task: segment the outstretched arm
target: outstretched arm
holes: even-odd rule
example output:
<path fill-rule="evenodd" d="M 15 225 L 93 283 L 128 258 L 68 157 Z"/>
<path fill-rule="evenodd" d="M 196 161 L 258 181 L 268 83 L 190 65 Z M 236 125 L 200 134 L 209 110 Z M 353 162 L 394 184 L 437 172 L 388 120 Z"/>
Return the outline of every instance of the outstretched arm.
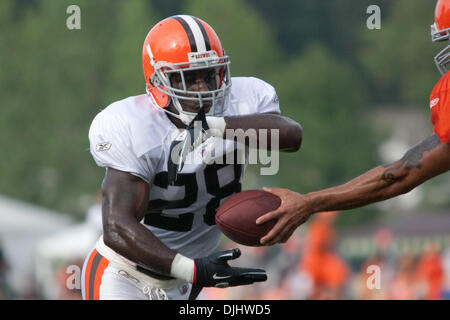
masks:
<path fill-rule="evenodd" d="M 389 165 L 376 167 L 342 185 L 302 195 L 286 189 L 272 188 L 266 188 L 266 191 L 272 192 L 282 198 L 282 205 L 276 210 L 268 213 L 258 219 L 256 223 L 262 223 L 269 220 L 278 219 L 277 223 L 269 233 L 261 239 L 261 243 L 268 245 L 286 241 L 299 225 L 307 221 L 312 214 L 318 212 L 340 210 L 346 210 L 364 206 L 368 204 L 388 199 L 408 192 L 425 181 L 450 169 L 450 143 L 441 143 L 437 135 L 432 135 L 411 149 L 399 160 Z"/>

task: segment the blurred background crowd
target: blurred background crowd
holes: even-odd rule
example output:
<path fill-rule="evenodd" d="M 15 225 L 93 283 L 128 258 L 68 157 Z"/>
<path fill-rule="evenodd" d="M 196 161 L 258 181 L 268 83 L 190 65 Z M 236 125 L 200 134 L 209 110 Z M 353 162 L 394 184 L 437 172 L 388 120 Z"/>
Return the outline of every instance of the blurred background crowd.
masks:
<path fill-rule="evenodd" d="M 267 282 L 244 288 L 232 288 L 227 290 L 207 289 L 202 292 L 201 298 L 206 299 L 321 299 L 329 300 L 342 299 L 375 300 L 416 300 L 428 299 L 433 300 L 450 299 L 450 250 L 448 246 L 449 237 L 443 238 L 429 236 L 422 239 L 411 233 L 402 247 L 398 245 L 392 231 L 387 228 L 379 228 L 366 236 L 370 246 L 352 254 L 345 250 L 345 241 L 365 241 L 361 239 L 354 239 L 350 236 L 344 238 L 336 232 L 335 223 L 338 213 L 334 212 L 318 213 L 307 226 L 305 234 L 297 233 L 285 244 L 273 247 L 241 247 L 243 253 L 252 264 L 267 267 L 269 278 Z M 225 241 L 225 247 L 231 247 L 236 245 Z"/>
<path fill-rule="evenodd" d="M 439 77 L 432 58 L 444 45 L 431 43 L 430 30 L 435 2 L 418 0 L 330 0 L 326 1 L 216 0 L 92 0 L 1 0 L 0 5 L 0 146 L 3 151 L 0 160 L 0 299 L 71 299 L 80 297 L 78 274 L 85 256 L 101 232 L 98 191 L 105 171 L 96 166 L 89 153 L 87 134 L 92 119 L 102 108 L 119 99 L 144 93 L 144 81 L 141 65 L 142 42 L 149 29 L 162 18 L 179 13 L 192 14 L 205 20 L 216 30 L 231 61 L 231 73 L 235 76 L 256 76 L 272 84 L 277 90 L 283 114 L 297 120 L 305 128 L 302 149 L 294 154 L 280 154 L 280 170 L 275 176 L 260 176 L 258 166 L 249 166 L 242 189 L 258 189 L 264 186 L 281 186 L 303 193 L 342 183 L 379 163 L 390 163 L 433 131 L 429 120 L 428 95 Z M 444 174 L 401 197 L 352 211 L 316 215 L 284 245 L 254 248 L 242 247 L 243 255 L 238 263 L 266 268 L 270 279 L 259 285 L 224 290 L 210 289 L 204 291 L 199 298 L 264 299 L 444 299 L 450 298 L 450 178 Z M 65 11 L 72 3 L 80 6 L 81 30 L 68 30 L 66 22 L 70 15 Z M 381 29 L 371 30 L 366 26 L 368 5 L 378 5 L 381 13 Z M 237 246 L 224 238 L 221 247 Z"/>

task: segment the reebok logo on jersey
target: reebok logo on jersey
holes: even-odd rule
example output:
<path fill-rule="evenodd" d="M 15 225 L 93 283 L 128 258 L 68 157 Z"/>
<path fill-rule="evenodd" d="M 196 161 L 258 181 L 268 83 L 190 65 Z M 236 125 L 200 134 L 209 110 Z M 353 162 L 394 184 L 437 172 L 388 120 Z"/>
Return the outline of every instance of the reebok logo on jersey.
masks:
<path fill-rule="evenodd" d="M 436 98 L 430 101 L 430 109 L 431 109 L 438 104 L 439 100 L 439 98 Z"/>
<path fill-rule="evenodd" d="M 277 94 L 276 93 L 273 99 L 273 103 L 278 104 L 279 104 L 279 99 Z"/>
<path fill-rule="evenodd" d="M 112 145 L 110 142 L 105 142 L 103 143 L 98 143 L 96 147 L 96 150 L 99 151 L 106 151 L 110 149 Z"/>

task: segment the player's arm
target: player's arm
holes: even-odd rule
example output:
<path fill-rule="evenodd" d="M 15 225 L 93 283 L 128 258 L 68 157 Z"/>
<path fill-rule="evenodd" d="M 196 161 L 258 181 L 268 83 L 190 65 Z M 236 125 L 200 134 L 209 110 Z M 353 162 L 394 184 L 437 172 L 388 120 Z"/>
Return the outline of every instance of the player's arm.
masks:
<path fill-rule="evenodd" d="M 258 219 L 257 224 L 273 219 L 278 219 L 277 223 L 267 235 L 262 238 L 261 242 L 267 245 L 286 241 L 299 225 L 305 222 L 313 213 L 327 211 L 352 209 L 394 197 L 408 192 L 425 181 L 450 169 L 450 143 L 441 143 L 437 135 L 432 135 L 411 149 L 399 160 L 389 165 L 376 167 L 356 178 L 342 185 L 302 195 L 286 189 L 270 188 L 265 189 L 279 195 L 282 200 L 281 206 L 276 210 L 268 213 Z"/>
<path fill-rule="evenodd" d="M 235 116 L 216 117 L 210 116 L 206 117 L 209 133 L 217 137 L 231 140 L 236 139 L 252 147 L 270 150 L 278 150 L 288 152 L 294 152 L 298 151 L 301 145 L 302 141 L 303 130 L 300 124 L 289 118 L 274 112 L 263 113 Z M 200 120 L 183 114 L 179 117 L 185 124 L 194 121 Z"/>
<path fill-rule="evenodd" d="M 125 257 L 137 263 L 145 266 L 153 272 L 164 275 L 170 275 L 171 265 L 176 253 L 167 247 L 143 225 L 140 222 L 144 216 L 148 205 L 149 186 L 147 182 L 138 177 L 128 173 L 108 168 L 102 186 L 103 201 L 102 206 L 103 215 L 104 241 L 106 245 Z"/>
<path fill-rule="evenodd" d="M 215 253 L 209 256 L 193 260 L 182 255 L 170 249 L 161 242 L 153 233 L 140 223 L 147 210 L 148 203 L 149 185 L 143 180 L 131 174 L 113 169 L 108 168 L 102 187 L 103 201 L 104 241 L 106 245 L 125 257 L 133 261 L 143 268 L 160 275 L 171 276 L 203 286 L 213 286 L 222 287 L 244 285 L 267 280 L 265 270 L 258 269 L 238 268 L 229 266 L 227 261 L 238 258 L 241 254 L 238 249 L 231 250 Z"/>
<path fill-rule="evenodd" d="M 247 144 L 254 139 L 258 142 L 258 147 L 261 147 L 261 139 L 263 139 L 263 146 L 269 150 L 277 147 L 272 145 L 272 134 L 277 131 L 278 137 L 278 150 L 288 152 L 294 152 L 299 150 L 302 142 L 302 137 L 303 131 L 301 125 L 295 121 L 287 117 L 273 113 L 263 113 L 261 114 L 255 114 L 239 116 L 233 116 L 225 117 L 226 129 L 230 129 L 234 130 L 242 129 L 246 134 L 245 138 Z M 227 138 L 227 134 L 225 129 L 225 133 L 224 137 Z M 260 129 L 266 129 L 261 132 Z"/>

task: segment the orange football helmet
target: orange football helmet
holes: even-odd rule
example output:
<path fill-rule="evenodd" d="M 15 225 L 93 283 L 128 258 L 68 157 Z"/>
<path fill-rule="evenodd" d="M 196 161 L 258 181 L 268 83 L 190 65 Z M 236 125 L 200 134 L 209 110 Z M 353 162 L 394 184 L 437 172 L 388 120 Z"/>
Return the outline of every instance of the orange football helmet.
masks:
<path fill-rule="evenodd" d="M 226 105 L 231 86 L 231 81 L 229 65 L 231 60 L 225 54 L 219 38 L 214 30 L 207 23 L 200 19 L 189 15 L 177 15 L 165 19 L 156 24 L 148 33 L 143 45 L 142 58 L 147 94 L 153 99 L 154 103 L 168 112 L 166 108 L 171 102 L 179 112 L 192 116 L 196 113 L 184 111 L 179 99 L 197 101 L 201 109 L 208 100 L 211 107 L 206 115 L 220 115 Z M 187 72 L 214 68 L 214 88 L 210 88 L 206 91 L 195 91 L 187 85 Z M 171 81 L 171 77 L 176 74 L 177 79 L 181 79 L 181 87 L 174 87 Z"/>
<path fill-rule="evenodd" d="M 434 24 L 431 25 L 431 31 L 432 41 L 435 42 L 441 41 L 450 40 L 450 0 L 438 0 L 435 9 L 435 15 Z M 448 71 L 446 66 L 450 61 L 450 46 L 448 46 L 436 55 L 434 59 L 438 69 L 442 75 Z"/>

